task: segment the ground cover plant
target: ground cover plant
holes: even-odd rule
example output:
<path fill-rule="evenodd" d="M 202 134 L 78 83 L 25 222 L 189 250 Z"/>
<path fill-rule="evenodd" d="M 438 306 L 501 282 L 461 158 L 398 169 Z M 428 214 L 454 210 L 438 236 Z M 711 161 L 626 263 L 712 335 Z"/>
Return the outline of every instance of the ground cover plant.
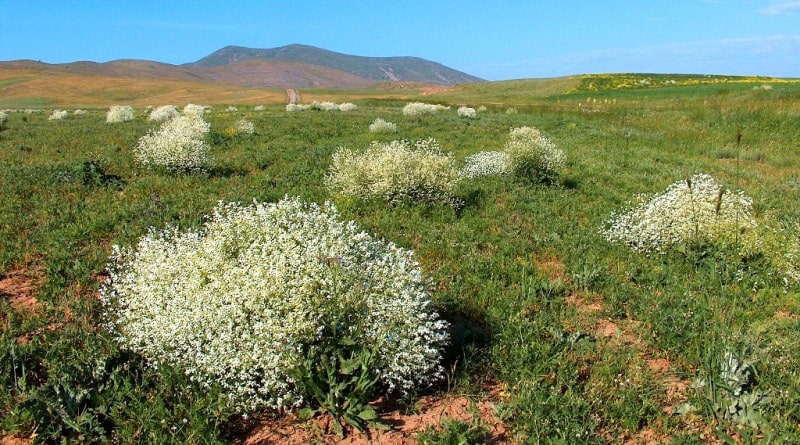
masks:
<path fill-rule="evenodd" d="M 491 402 L 507 429 L 506 441 L 513 443 L 659 443 L 800 443 L 800 308 L 797 282 L 777 273 L 778 264 L 797 264 L 800 185 L 796 167 L 800 161 L 800 86 L 789 82 L 706 83 L 686 84 L 579 90 L 571 79 L 460 86 L 435 98 L 441 105 L 492 104 L 468 122 L 453 111 L 419 116 L 402 113 L 408 99 L 351 99 L 346 92 L 328 93 L 324 100 L 358 105 L 349 113 L 287 113 L 284 104 L 267 105 L 263 111 L 212 112 L 203 116 L 210 128 L 204 139 L 215 162 L 206 169 L 188 174 L 141 167 L 134 156 L 140 140 L 161 124 L 139 118 L 120 126 L 105 124 L 106 108 L 87 109 L 86 115 L 51 123 L 48 112 L 7 112 L 6 129 L 0 133 L 0 384 L 0 432 L 40 442 L 242 443 L 251 430 L 272 417 L 267 408 L 240 413 L 232 405 L 226 387 L 192 378 L 176 363 L 153 367 L 143 355 L 120 344 L 104 324 L 100 293 L 114 245 L 134 246 L 153 232 L 200 233 L 220 201 L 268 205 L 292 195 L 305 204 L 333 202 L 342 221 L 352 221 L 375 240 L 389 240 L 405 251 L 413 251 L 421 273 L 430 280 L 430 307 L 449 323 L 449 342 L 442 352 L 443 380 L 428 393 L 464 394 Z M 713 178 L 711 213 L 723 186 L 719 214 L 742 193 L 766 251 L 782 252 L 779 260 L 763 253 L 746 256 L 713 240 L 639 253 L 624 242 L 610 242 L 600 229 L 626 209 L 636 209 L 635 196 L 658 197 L 673 187 L 698 187 L 701 173 Z M 373 144 L 430 139 L 450 155 L 459 180 L 449 193 L 463 204 L 367 201 L 332 192 L 324 183 L 339 146 L 361 151 Z M 563 163 L 549 181 L 526 181 L 509 175 L 477 174 L 467 180 L 459 173 L 483 152 L 504 152 L 512 128 L 533 127 L 564 152 Z M 322 389 L 304 394 L 310 413 L 341 413 L 349 396 L 357 405 L 370 397 L 370 378 L 346 380 L 347 397 L 327 399 L 328 377 L 339 373 L 343 361 L 352 372 L 369 369 L 370 355 L 328 350 L 325 360 L 299 363 L 308 384 Z M 438 426 L 412 436 L 430 443 L 495 439 L 482 421 L 443 418 Z M 230 136 L 224 132 L 241 118 L 252 122 L 257 130 L 251 137 Z M 382 134 L 365 131 L 377 117 L 396 123 L 396 133 Z M 304 267 L 344 268 L 334 253 Z M 417 409 L 410 393 L 404 409 Z M 768 83 L 773 89 L 751 88 Z"/>

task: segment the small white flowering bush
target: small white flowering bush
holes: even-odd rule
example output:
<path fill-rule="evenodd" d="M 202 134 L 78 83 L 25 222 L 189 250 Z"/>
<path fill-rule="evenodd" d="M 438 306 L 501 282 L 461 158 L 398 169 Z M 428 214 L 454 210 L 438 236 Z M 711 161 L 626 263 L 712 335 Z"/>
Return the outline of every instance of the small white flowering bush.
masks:
<path fill-rule="evenodd" d="M 86 111 L 82 109 L 76 109 L 73 111 L 73 115 L 85 115 L 86 113 Z"/>
<path fill-rule="evenodd" d="M 235 130 L 237 134 L 248 135 L 248 136 L 253 135 L 255 131 L 255 127 L 252 122 L 245 119 L 241 119 L 236 122 Z"/>
<path fill-rule="evenodd" d="M 509 171 L 510 162 L 509 157 L 506 153 L 494 151 L 481 151 L 468 156 L 465 160 L 465 164 L 461 171 L 462 178 L 471 179 L 475 179 L 488 176 L 501 176 L 506 175 Z"/>
<path fill-rule="evenodd" d="M 148 116 L 148 120 L 157 122 L 170 120 L 179 116 L 180 114 L 175 106 L 171 105 L 163 105 L 151 110 Z"/>
<path fill-rule="evenodd" d="M 226 110 L 228 112 L 238 112 L 238 108 L 234 106 L 228 106 Z"/>
<path fill-rule="evenodd" d="M 311 109 L 311 105 L 307 104 L 287 104 L 286 107 L 286 111 L 288 112 L 307 111 Z"/>
<path fill-rule="evenodd" d="M 134 151 L 134 160 L 145 167 L 159 166 L 173 172 L 184 171 L 188 172 L 205 170 L 211 161 L 205 138 L 211 127 L 201 117 L 194 115 L 179 116 L 166 122 L 157 130 L 141 137 Z"/>
<path fill-rule="evenodd" d="M 533 127 L 525 127 L 512 128 L 509 133 L 509 138 L 504 147 L 504 152 L 509 156 L 509 169 L 516 175 L 523 178 L 544 181 L 552 181 L 565 164 L 565 153 L 539 130 Z"/>
<path fill-rule="evenodd" d="M 326 177 L 326 185 L 331 192 L 363 199 L 384 199 L 394 204 L 408 201 L 413 202 L 445 202 L 456 205 L 454 193 L 459 177 L 452 155 L 443 153 L 435 139 L 431 138 L 413 143 L 404 140 L 385 143 L 373 141 L 369 148 L 360 152 L 341 147 L 334 152 L 332 162 Z"/>
<path fill-rule="evenodd" d="M 518 110 L 515 108 L 511 107 L 506 109 L 506 114 L 509 115 L 514 115 L 518 114 Z"/>
<path fill-rule="evenodd" d="M 106 115 L 106 123 L 118 123 L 132 121 L 135 116 L 133 108 L 131 106 L 123 105 L 115 105 L 110 107 L 110 108 Z"/>
<path fill-rule="evenodd" d="M 374 133 L 394 133 L 397 129 L 396 124 L 384 120 L 380 118 L 376 118 L 369 126 L 369 132 Z"/>
<path fill-rule="evenodd" d="M 5 111 L 0 111 L 0 128 L 4 128 L 8 121 L 8 113 Z"/>
<path fill-rule="evenodd" d="M 357 109 L 356 105 L 352 103 L 343 103 L 338 105 L 338 109 L 342 112 L 346 112 L 353 111 Z"/>
<path fill-rule="evenodd" d="M 113 246 L 108 279 L 101 291 L 104 313 L 111 332 L 123 346 L 144 356 L 155 366 L 176 365 L 195 381 L 205 385 L 220 384 L 228 393 L 231 405 L 243 411 L 267 407 L 275 409 L 299 405 L 309 390 L 294 376 L 318 344 L 334 344 L 343 336 L 375 354 L 368 361 L 384 390 L 407 394 L 419 385 L 426 385 L 442 377 L 441 352 L 447 341 L 446 325 L 431 307 L 429 286 L 413 253 L 359 231 L 353 222 L 340 222 L 336 209 L 329 202 L 322 206 L 288 198 L 274 204 L 254 203 L 248 206 L 220 202 L 201 229 L 181 232 L 173 226 L 157 233 L 154 229 L 134 247 Z"/>
<path fill-rule="evenodd" d="M 335 103 L 327 101 L 320 102 L 314 101 L 311 105 L 311 109 L 315 110 L 324 111 L 339 111 L 339 106 Z"/>
<path fill-rule="evenodd" d="M 205 114 L 206 110 L 206 106 L 193 104 L 189 103 L 183 109 L 183 114 L 186 116 L 194 116 L 201 117 Z"/>
<path fill-rule="evenodd" d="M 433 114 L 441 110 L 446 110 L 450 108 L 436 103 L 436 105 L 417 102 L 413 102 L 405 105 L 402 111 L 403 115 L 412 116 L 418 115 Z"/>
<path fill-rule="evenodd" d="M 254 111 L 263 111 L 265 110 L 265 106 L 263 105 L 258 105 L 253 108 Z"/>
<path fill-rule="evenodd" d="M 470 118 L 475 118 L 476 116 L 476 111 L 475 109 L 470 107 L 462 106 L 457 109 L 457 114 L 459 117 Z"/>
<path fill-rule="evenodd" d="M 744 195 L 742 191 L 733 192 L 720 185 L 708 174 L 700 174 L 671 184 L 664 193 L 648 199 L 640 196 L 640 203 L 627 211 L 612 214 L 601 233 L 610 241 L 624 244 L 636 251 L 646 253 L 661 253 L 678 244 L 695 242 L 728 243 L 754 229 L 757 225 L 752 215 L 752 199 Z"/>
<path fill-rule="evenodd" d="M 61 120 L 67 117 L 69 113 L 67 110 L 53 110 L 52 114 L 48 117 L 48 120 Z"/>

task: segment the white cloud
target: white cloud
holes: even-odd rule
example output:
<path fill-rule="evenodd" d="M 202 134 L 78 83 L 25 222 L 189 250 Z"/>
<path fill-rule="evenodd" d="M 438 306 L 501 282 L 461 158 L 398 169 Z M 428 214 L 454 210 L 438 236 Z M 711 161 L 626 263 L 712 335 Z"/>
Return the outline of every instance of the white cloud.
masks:
<path fill-rule="evenodd" d="M 793 12 L 800 9 L 800 1 L 790 1 L 788 2 L 776 3 L 769 6 L 765 8 L 760 9 L 758 12 L 765 15 L 775 16 L 784 15 L 788 15 L 793 14 Z"/>

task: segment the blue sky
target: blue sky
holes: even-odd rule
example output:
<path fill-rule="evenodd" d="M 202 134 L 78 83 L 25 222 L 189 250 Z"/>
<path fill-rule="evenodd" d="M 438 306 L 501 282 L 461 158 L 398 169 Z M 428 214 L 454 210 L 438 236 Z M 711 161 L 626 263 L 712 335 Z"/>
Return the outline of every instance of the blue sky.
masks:
<path fill-rule="evenodd" d="M 30 59 L 53 63 L 87 60 L 102 62 L 118 59 L 145 59 L 177 64 L 195 61 L 228 44 L 265 49 L 298 42 L 348 54 L 367 56 L 419 56 L 489 80 L 559 76 L 584 73 L 635 72 L 757 75 L 800 77 L 800 0 L 607 0 L 507 1 L 503 0 L 407 1 L 182 1 L 76 1 L 0 0 L 0 60 Z"/>

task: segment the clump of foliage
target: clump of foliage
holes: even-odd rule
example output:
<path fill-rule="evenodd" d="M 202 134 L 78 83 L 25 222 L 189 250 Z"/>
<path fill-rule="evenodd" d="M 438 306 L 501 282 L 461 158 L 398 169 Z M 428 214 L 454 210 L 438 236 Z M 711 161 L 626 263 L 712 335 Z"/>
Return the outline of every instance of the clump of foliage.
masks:
<path fill-rule="evenodd" d="M 130 106 L 124 105 L 115 105 L 110 107 L 110 108 L 106 115 L 106 123 L 118 123 L 132 121 L 135 117 L 134 109 Z"/>
<path fill-rule="evenodd" d="M 433 114 L 441 110 L 449 109 L 450 108 L 439 104 L 430 104 L 418 102 L 413 102 L 405 105 L 402 111 L 403 115 L 410 116 Z"/>
<path fill-rule="evenodd" d="M 457 109 L 457 113 L 459 117 L 470 118 L 475 118 L 476 116 L 476 111 L 474 108 L 463 106 L 462 106 Z"/>
<path fill-rule="evenodd" d="M 465 160 L 465 164 L 461 171 L 461 175 L 467 179 L 476 179 L 488 176 L 502 176 L 508 174 L 510 167 L 510 158 L 506 153 L 494 151 L 481 151 L 468 156 Z"/>
<path fill-rule="evenodd" d="M 326 177 L 326 185 L 331 192 L 362 199 L 382 199 L 394 204 L 405 202 L 440 203 L 455 204 L 455 188 L 458 182 L 459 174 L 452 155 L 443 153 L 434 138 L 412 142 L 402 140 L 385 143 L 374 141 L 365 151 L 355 151 L 342 147 L 335 152 Z"/>
<path fill-rule="evenodd" d="M 53 110 L 52 114 L 48 117 L 48 120 L 61 120 L 67 117 L 69 113 L 67 110 Z"/>
<path fill-rule="evenodd" d="M 183 114 L 186 116 L 194 116 L 201 117 L 205 114 L 207 107 L 202 105 L 193 104 L 189 103 L 183 109 Z"/>
<path fill-rule="evenodd" d="M 7 112 L 3 111 L 0 111 L 0 131 L 2 131 L 6 129 L 7 128 L 8 116 Z"/>
<path fill-rule="evenodd" d="M 306 111 L 311 110 L 312 106 L 309 104 L 287 104 L 285 108 L 287 112 Z"/>
<path fill-rule="evenodd" d="M 376 118 L 369 126 L 369 132 L 374 133 L 392 133 L 396 132 L 397 128 L 396 124 L 385 120 L 381 118 Z"/>
<path fill-rule="evenodd" d="M 201 229 L 181 232 L 176 226 L 148 233 L 135 247 L 113 247 L 108 279 L 101 292 L 104 311 L 112 334 L 126 348 L 143 355 L 154 367 L 176 366 L 201 385 L 222 385 L 232 406 L 241 412 L 266 407 L 275 409 L 299 405 L 308 397 L 317 398 L 321 376 L 315 374 L 319 366 L 337 368 L 336 383 L 322 389 L 324 398 L 342 399 L 341 388 L 357 388 L 370 394 L 379 388 L 405 394 L 442 377 L 441 350 L 447 341 L 446 325 L 431 307 L 429 287 L 412 252 L 370 237 L 352 222 L 341 222 L 333 204 L 309 204 L 287 197 L 276 204 L 254 203 L 248 206 L 220 202 Z M 351 362 L 345 370 L 333 362 L 337 357 Z"/>
<path fill-rule="evenodd" d="M 245 119 L 241 119 L 236 122 L 235 129 L 237 134 L 246 135 L 250 136 L 254 134 L 255 130 L 255 126 L 252 122 Z"/>
<path fill-rule="evenodd" d="M 179 116 L 180 114 L 175 106 L 171 105 L 164 105 L 158 107 L 154 109 L 149 113 L 148 120 L 153 121 L 165 121 L 170 120 Z"/>
<path fill-rule="evenodd" d="M 758 225 L 752 215 L 752 200 L 741 191 L 733 192 L 718 184 L 711 175 L 701 173 L 690 178 L 672 183 L 664 193 L 648 199 L 644 196 L 639 197 L 640 203 L 631 209 L 621 212 L 612 214 L 602 232 L 609 241 L 625 244 L 635 251 L 647 253 L 662 253 L 676 245 L 696 243 L 709 243 L 728 244 L 741 239 Z"/>
<path fill-rule="evenodd" d="M 533 127 L 524 126 L 510 129 L 509 138 L 504 147 L 504 151 L 509 159 L 509 169 L 515 175 L 521 178 L 546 182 L 554 180 L 565 163 L 566 157 L 563 151 L 559 148 L 546 136 L 539 130 Z"/>
<path fill-rule="evenodd" d="M 342 112 L 346 112 L 353 111 L 357 109 L 357 107 L 355 104 L 347 102 L 348 103 L 342 103 L 338 105 L 338 110 Z"/>
<path fill-rule="evenodd" d="M 161 128 L 142 137 L 135 148 L 134 157 L 139 164 L 148 167 L 156 166 L 165 168 L 172 172 L 186 171 L 185 172 L 205 170 L 212 161 L 204 138 L 211 128 L 201 117 L 194 115 L 177 117 L 162 124 Z"/>
<path fill-rule="evenodd" d="M 444 417 L 439 428 L 430 426 L 416 435 L 416 438 L 419 443 L 425 445 L 459 445 L 488 443 L 489 435 L 486 426 L 481 423 L 476 413 L 473 413 L 473 419 L 469 421 L 464 421 L 448 416 Z"/>

